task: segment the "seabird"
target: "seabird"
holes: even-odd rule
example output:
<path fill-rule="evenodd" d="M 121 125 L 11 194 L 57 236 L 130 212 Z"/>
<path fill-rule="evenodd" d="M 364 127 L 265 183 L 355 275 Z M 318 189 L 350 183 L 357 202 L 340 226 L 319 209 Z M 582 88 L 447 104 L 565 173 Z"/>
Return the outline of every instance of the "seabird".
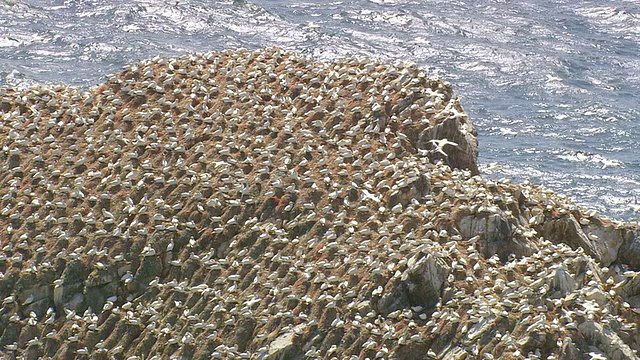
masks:
<path fill-rule="evenodd" d="M 452 142 L 445 138 L 441 139 L 434 139 L 429 141 L 434 145 L 435 149 L 433 151 L 439 152 L 440 153 L 446 157 L 448 157 L 448 154 L 443 151 L 443 147 L 446 145 L 451 145 L 457 147 L 458 147 L 458 143 Z"/>

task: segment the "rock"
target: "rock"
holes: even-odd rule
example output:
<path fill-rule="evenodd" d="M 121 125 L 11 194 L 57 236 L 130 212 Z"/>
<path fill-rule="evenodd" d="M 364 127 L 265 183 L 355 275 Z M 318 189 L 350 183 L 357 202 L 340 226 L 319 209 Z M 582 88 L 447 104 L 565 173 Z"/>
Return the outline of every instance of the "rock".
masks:
<path fill-rule="evenodd" d="M 89 276 L 85 282 L 84 294 L 87 306 L 93 309 L 101 309 L 105 303 L 107 298 L 117 294 L 119 277 L 117 275 L 115 270 L 106 269 L 104 270 L 94 270 Z"/>
<path fill-rule="evenodd" d="M 587 237 L 593 241 L 598 250 L 601 255 L 599 262 L 604 266 L 608 266 L 618 259 L 618 254 L 620 249 L 624 242 L 624 230 L 618 229 L 612 224 L 609 224 L 597 219 L 591 219 L 591 223 L 582 229 L 587 236 Z"/>
<path fill-rule="evenodd" d="M 296 334 L 292 331 L 290 331 L 281 335 L 271 342 L 269 348 L 268 355 L 263 359 L 268 360 L 284 360 L 293 359 L 298 351 L 297 347 L 294 343 L 294 339 Z"/>
<path fill-rule="evenodd" d="M 604 266 L 608 266 L 617 259 L 617 253 L 623 241 L 622 237 L 618 235 L 616 231 L 610 228 L 606 228 L 590 227 L 590 233 L 597 236 L 587 236 L 574 216 L 570 214 L 545 222 L 542 226 L 543 235 L 548 239 L 554 242 L 563 242 L 574 248 L 582 247 L 588 255 L 590 255 Z"/>
<path fill-rule="evenodd" d="M 620 248 L 619 253 L 619 259 L 622 263 L 626 264 L 635 270 L 640 270 L 640 231 L 637 229 L 629 229 L 624 232 L 623 243 Z"/>
<path fill-rule="evenodd" d="M 406 345 L 401 345 L 396 352 L 397 359 L 402 360 L 410 360 L 424 358 L 424 353 L 426 355 L 429 348 L 428 344 L 422 343 L 413 343 Z"/>
<path fill-rule="evenodd" d="M 581 352 L 580 351 L 575 344 L 571 339 L 565 339 L 567 340 L 563 341 L 561 347 L 562 359 L 573 360 L 583 359 Z"/>
<path fill-rule="evenodd" d="M 425 129 L 419 134 L 418 145 L 418 149 L 435 150 L 434 145 L 429 141 L 433 140 L 446 139 L 457 144 L 457 146 L 446 146 L 443 150 L 447 153 L 447 157 L 434 151 L 431 155 L 432 160 L 441 159 L 452 168 L 465 169 L 469 170 L 474 175 L 480 174 L 477 165 L 478 148 L 477 133 L 468 116 L 451 116 L 447 118 L 440 123 Z M 459 109 L 454 110 L 456 113 L 463 110 L 456 100 L 453 102 L 458 104 Z"/>
<path fill-rule="evenodd" d="M 26 316 L 32 312 L 36 313 L 39 317 L 44 315 L 49 308 L 53 306 L 52 297 L 48 297 L 42 299 L 38 301 L 34 301 L 34 302 L 28 305 L 23 309 L 22 313 Z"/>
<path fill-rule="evenodd" d="M 456 224 L 460 235 L 465 239 L 470 239 L 477 236 L 480 236 L 480 252 L 485 258 L 489 258 L 495 254 L 503 261 L 506 261 L 509 255 L 513 254 L 518 258 L 531 254 L 538 247 L 534 244 L 523 241 L 513 234 L 512 229 L 512 225 L 504 213 L 501 211 L 491 214 L 483 213 L 465 216 L 458 220 Z"/>
<path fill-rule="evenodd" d="M 18 295 L 18 301 L 27 307 L 23 313 L 24 315 L 28 315 L 30 311 L 34 311 L 38 316 L 43 316 L 50 305 L 51 304 L 52 296 L 51 288 L 48 286 L 37 286 L 21 291 Z"/>
<path fill-rule="evenodd" d="M 150 281 L 155 278 L 161 273 L 163 265 L 162 264 L 163 260 L 158 256 L 146 256 L 148 257 L 143 257 L 138 268 L 135 273 L 132 283 L 136 293 L 141 293 L 147 288 Z"/>
<path fill-rule="evenodd" d="M 63 305 L 65 308 L 76 311 L 78 312 L 83 310 L 84 299 L 84 295 L 81 293 L 75 293 L 68 302 Z"/>
<path fill-rule="evenodd" d="M 550 282 L 550 288 L 553 292 L 549 296 L 553 298 L 558 298 L 566 296 L 569 293 L 575 290 L 576 286 L 576 281 L 572 276 L 567 270 L 565 266 L 562 266 L 555 270 Z"/>
<path fill-rule="evenodd" d="M 489 331 L 494 328 L 495 328 L 496 316 L 492 315 L 487 317 L 482 318 L 478 323 L 472 325 L 469 329 L 464 335 L 467 341 L 472 342 L 482 336 L 485 332 Z"/>
<path fill-rule="evenodd" d="M 369 300 L 365 300 L 365 301 L 360 302 L 356 305 L 356 309 L 361 316 L 365 316 L 370 312 L 372 311 L 371 303 Z"/>
<path fill-rule="evenodd" d="M 411 257 L 407 263 L 407 268 L 398 279 L 396 278 L 386 286 L 378 303 L 378 311 L 385 316 L 394 311 L 411 307 L 420 306 L 426 309 L 431 309 L 438 303 L 446 279 L 450 271 L 449 266 L 443 261 L 430 253 L 424 253 L 420 252 Z"/>
<path fill-rule="evenodd" d="M 85 285 L 87 288 L 98 287 L 106 285 L 118 280 L 116 273 L 108 270 L 94 270 L 88 277 L 85 281 Z"/>
<path fill-rule="evenodd" d="M 66 307 L 69 307 L 69 302 L 74 298 L 74 306 L 79 305 L 76 300 L 78 299 L 77 295 L 82 295 L 84 288 L 84 282 L 78 282 L 70 284 L 55 285 L 53 293 L 53 300 L 54 304 L 59 311 Z M 78 310 L 75 307 L 74 310 Z"/>
<path fill-rule="evenodd" d="M 623 342 L 618 335 L 599 324 L 593 321 L 586 321 L 578 326 L 582 336 L 587 341 L 585 342 L 598 348 L 608 359 L 615 360 L 633 360 L 638 359 L 630 347 Z"/>
<path fill-rule="evenodd" d="M 640 273 L 636 273 L 632 278 L 629 278 L 622 282 L 617 285 L 614 289 L 617 294 L 621 296 L 623 300 L 630 304 L 632 307 L 640 309 Z"/>
<path fill-rule="evenodd" d="M 238 346 L 239 351 L 245 351 L 251 340 L 252 339 L 254 330 L 257 323 L 255 319 L 251 318 L 247 319 L 244 319 L 239 322 L 236 332 L 235 337 L 235 342 Z"/>

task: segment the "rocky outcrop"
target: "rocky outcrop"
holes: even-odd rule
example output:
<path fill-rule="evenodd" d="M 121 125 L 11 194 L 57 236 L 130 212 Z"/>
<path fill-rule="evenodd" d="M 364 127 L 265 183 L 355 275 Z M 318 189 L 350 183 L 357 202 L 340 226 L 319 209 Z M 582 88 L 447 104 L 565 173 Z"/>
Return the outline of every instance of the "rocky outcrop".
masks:
<path fill-rule="evenodd" d="M 616 229 L 612 224 L 606 224 L 599 220 L 595 224 L 588 220 L 584 223 L 588 225 L 581 226 L 573 215 L 567 214 L 568 215 L 547 222 L 543 227 L 542 233 L 551 240 L 557 242 L 564 242 L 575 248 L 579 247 L 583 249 L 605 266 L 608 266 L 618 259 L 618 252 L 623 243 L 623 231 Z"/>
<path fill-rule="evenodd" d="M 640 270 L 640 231 L 636 228 L 626 228 L 623 232 L 623 243 L 618 253 L 619 257 L 619 261 L 629 266 L 635 270 Z"/>
<path fill-rule="evenodd" d="M 562 266 L 555 270 L 550 281 L 551 298 L 561 298 L 566 296 L 575 290 L 577 286 L 577 284 L 574 278 L 571 274 L 566 268 L 567 267 Z"/>
<path fill-rule="evenodd" d="M 294 343 L 294 339 L 296 335 L 293 331 L 291 331 L 281 335 L 272 342 L 270 343 L 269 348 L 267 355 L 263 358 L 267 360 L 278 360 L 291 359 L 295 358 L 300 349 L 299 344 L 298 346 Z"/>
<path fill-rule="evenodd" d="M 639 231 L 636 225 L 613 221 L 571 204 L 570 200 L 533 185 L 489 180 L 476 175 L 477 140 L 471 123 L 449 85 L 412 65 L 383 63 L 364 58 L 324 63 L 278 49 L 191 54 L 171 59 L 159 57 L 131 65 L 90 91 L 56 84 L 23 91 L 0 88 L 0 358 L 167 358 L 222 359 L 349 358 L 404 359 L 441 358 L 583 358 L 599 355 L 611 358 L 635 358 L 640 344 L 638 308 Z"/>
<path fill-rule="evenodd" d="M 630 277 L 627 277 L 616 286 L 616 293 L 620 295 L 622 299 L 632 306 L 634 308 L 640 308 L 640 275 L 633 272 L 627 275 Z"/>
<path fill-rule="evenodd" d="M 388 316 L 392 313 L 402 310 L 409 311 L 412 309 L 420 309 L 416 311 L 433 309 L 440 300 L 440 297 L 450 270 L 444 261 L 429 253 L 419 253 L 414 255 L 407 261 L 406 269 L 399 277 L 395 277 L 384 289 L 378 302 L 378 312 L 384 316 Z"/>
<path fill-rule="evenodd" d="M 434 161 L 441 160 L 446 164 L 453 168 L 468 169 L 475 175 L 479 174 L 477 163 L 478 149 L 477 133 L 470 119 L 457 100 L 451 101 L 441 116 L 447 116 L 443 121 L 433 126 L 424 129 L 420 134 L 418 140 L 418 148 L 430 150 L 430 158 Z M 446 139 L 456 144 L 447 146 L 444 150 L 445 154 L 435 151 L 436 147 L 431 141 L 441 139 Z"/>
<path fill-rule="evenodd" d="M 483 256 L 487 258 L 497 255 L 502 261 L 506 261 L 511 254 L 519 258 L 530 254 L 537 250 L 537 245 L 528 241 L 522 239 L 512 231 L 515 226 L 502 211 L 494 209 L 480 209 L 480 213 L 466 215 L 458 219 L 456 225 L 457 229 L 464 239 L 470 239 L 474 238 L 478 240 L 478 248 Z"/>
<path fill-rule="evenodd" d="M 592 356 L 598 354 L 609 359 L 637 359 L 637 356 L 631 348 L 622 341 L 616 333 L 606 329 L 601 325 L 593 321 L 584 321 L 578 328 L 582 336 L 586 341 L 600 351 L 591 352 Z"/>

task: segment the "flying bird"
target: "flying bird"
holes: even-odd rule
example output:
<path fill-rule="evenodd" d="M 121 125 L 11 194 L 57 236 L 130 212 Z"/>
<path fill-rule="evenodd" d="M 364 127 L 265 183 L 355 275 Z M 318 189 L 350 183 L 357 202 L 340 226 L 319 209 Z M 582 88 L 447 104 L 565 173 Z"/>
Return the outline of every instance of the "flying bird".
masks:
<path fill-rule="evenodd" d="M 448 154 L 444 152 L 443 147 L 447 145 L 451 145 L 457 147 L 458 147 L 458 143 L 452 142 L 445 138 L 441 139 L 434 139 L 429 141 L 434 145 L 435 149 L 432 151 L 438 152 L 445 156 L 446 157 L 448 157 Z"/>

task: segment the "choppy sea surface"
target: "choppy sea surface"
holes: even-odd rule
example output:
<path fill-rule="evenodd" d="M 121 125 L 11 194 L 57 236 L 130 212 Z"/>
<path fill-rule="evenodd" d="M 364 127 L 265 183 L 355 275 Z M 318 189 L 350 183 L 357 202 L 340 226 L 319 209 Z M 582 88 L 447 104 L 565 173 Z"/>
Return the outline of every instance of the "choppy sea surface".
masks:
<path fill-rule="evenodd" d="M 87 87 L 101 83 L 107 74 L 119 71 L 124 65 L 162 53 L 167 56 L 240 47 L 254 49 L 273 45 L 296 50 L 324 60 L 362 54 L 389 60 L 411 60 L 452 83 L 479 132 L 481 172 L 492 178 L 511 177 L 517 182 L 528 180 L 572 197 L 576 202 L 617 218 L 636 219 L 640 216 L 640 0 L 563 0 L 497 1 L 465 0 L 405 1 L 401 0 L 289 1 L 262 0 L 246 1 L 160 0 L 154 1 L 116 0 L 40 1 L 0 0 L 0 85 L 19 86 L 57 81 Z"/>

